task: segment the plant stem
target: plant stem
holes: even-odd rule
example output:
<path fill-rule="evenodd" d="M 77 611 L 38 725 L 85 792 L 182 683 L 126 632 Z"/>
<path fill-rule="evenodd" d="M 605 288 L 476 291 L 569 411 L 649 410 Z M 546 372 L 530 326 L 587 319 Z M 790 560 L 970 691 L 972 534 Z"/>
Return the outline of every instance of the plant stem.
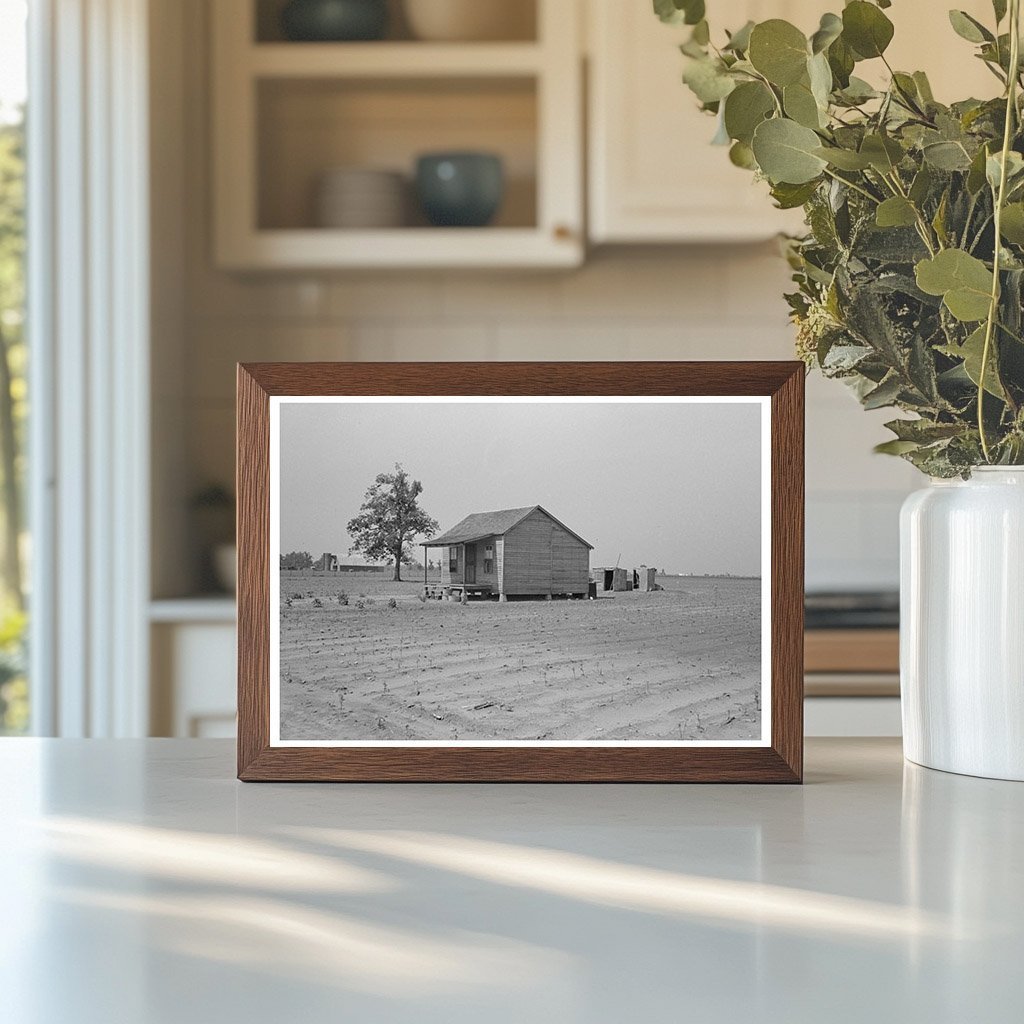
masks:
<path fill-rule="evenodd" d="M 836 181 L 850 188 L 864 196 L 877 206 L 880 200 L 865 189 L 853 182 L 839 176 L 826 167 L 824 173 Z"/>
<path fill-rule="evenodd" d="M 1005 203 L 1008 161 L 1016 118 L 1016 94 L 1018 82 L 1020 38 L 1019 31 L 1020 0 L 1010 0 L 1009 16 L 1010 54 L 1010 70 L 1007 83 L 1006 108 L 998 190 L 995 197 L 993 274 L 988 318 L 986 324 L 978 387 L 978 420 L 980 441 L 986 462 L 991 463 L 992 457 L 984 420 L 984 403 L 986 376 L 991 355 L 993 335 L 998 315 L 1001 263 L 1001 228 L 1003 207 Z"/>
<path fill-rule="evenodd" d="M 882 175 L 883 180 L 889 183 L 898 196 L 906 200 L 912 208 L 917 222 L 917 232 L 928 250 L 931 256 L 935 257 L 936 251 L 932 243 L 931 229 L 920 210 L 909 198 L 898 176 L 898 172 L 894 168 L 891 175 Z M 935 242 L 943 249 L 940 238 L 936 237 Z"/>

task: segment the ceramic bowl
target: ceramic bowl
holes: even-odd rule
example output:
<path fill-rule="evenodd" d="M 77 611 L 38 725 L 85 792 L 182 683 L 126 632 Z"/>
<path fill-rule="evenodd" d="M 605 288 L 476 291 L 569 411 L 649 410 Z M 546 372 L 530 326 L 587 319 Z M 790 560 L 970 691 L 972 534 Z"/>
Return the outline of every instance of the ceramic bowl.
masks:
<path fill-rule="evenodd" d="M 316 197 L 316 223 L 322 228 L 358 229 L 395 228 L 403 226 L 406 221 L 408 188 L 405 176 L 396 172 L 369 168 L 345 167 L 328 170 L 320 179 Z"/>
<path fill-rule="evenodd" d="M 366 41 L 381 39 L 386 31 L 388 18 L 387 0 L 290 0 L 283 9 L 281 15 L 282 28 L 286 38 L 293 41 Z"/>
<path fill-rule="evenodd" d="M 427 218 L 434 226 L 479 227 L 490 223 L 500 207 L 504 194 L 504 174 L 502 159 L 494 154 L 478 152 L 427 153 L 417 160 L 416 181 L 417 196 Z"/>
<path fill-rule="evenodd" d="M 404 0 L 404 8 L 409 27 L 416 38 L 426 41 L 473 41 L 522 40 L 535 38 L 535 0 Z"/>

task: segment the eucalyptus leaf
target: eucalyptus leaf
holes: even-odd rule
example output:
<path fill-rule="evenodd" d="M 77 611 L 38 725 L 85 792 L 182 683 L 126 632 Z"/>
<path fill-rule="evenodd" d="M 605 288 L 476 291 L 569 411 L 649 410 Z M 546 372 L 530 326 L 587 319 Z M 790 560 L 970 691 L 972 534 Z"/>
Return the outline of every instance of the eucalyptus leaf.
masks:
<path fill-rule="evenodd" d="M 841 99 L 852 105 L 859 105 L 879 97 L 879 93 L 870 84 L 855 76 L 850 76 L 847 86 L 840 90 Z"/>
<path fill-rule="evenodd" d="M 995 40 L 995 35 L 974 18 L 963 11 L 955 10 L 949 10 L 949 20 L 955 32 L 964 39 L 977 44 Z"/>
<path fill-rule="evenodd" d="M 1024 246 L 1024 203 L 1014 203 L 1008 205 L 1003 209 L 1001 219 L 1001 234 L 1004 239 L 1019 246 Z"/>
<path fill-rule="evenodd" d="M 876 209 L 875 221 L 877 226 L 881 228 L 908 226 L 915 224 L 917 220 L 917 214 L 912 202 L 902 197 L 897 196 L 886 199 Z"/>
<path fill-rule="evenodd" d="M 816 153 L 821 141 L 815 132 L 788 119 L 777 118 L 765 121 L 758 125 L 753 135 L 752 149 L 760 169 L 771 182 L 797 185 L 807 183 L 819 177 L 826 166 L 826 162 Z"/>
<path fill-rule="evenodd" d="M 896 169 L 903 157 L 903 149 L 897 141 L 884 135 L 872 133 L 864 137 L 861 145 L 860 152 L 869 162 L 872 167 L 884 173 L 891 173 Z"/>
<path fill-rule="evenodd" d="M 779 209 L 792 209 L 803 206 L 814 194 L 817 188 L 817 181 L 799 184 L 799 185 L 782 182 L 772 185 L 771 194 Z"/>
<path fill-rule="evenodd" d="M 717 102 L 728 96 L 736 86 L 735 80 L 725 71 L 716 59 L 689 59 L 683 75 L 683 80 L 699 100 L 706 104 Z"/>
<path fill-rule="evenodd" d="M 949 356 L 963 361 L 963 369 L 975 386 L 981 387 L 981 374 L 984 357 L 984 350 L 986 327 L 982 325 L 972 332 L 960 347 L 948 346 L 940 347 L 940 351 Z M 1005 391 L 999 379 L 995 364 L 994 340 L 990 345 L 989 360 L 985 368 L 985 391 L 998 398 L 1005 400 L 1006 396 Z"/>
<path fill-rule="evenodd" d="M 705 0 L 653 0 L 654 13 L 665 23 L 695 25 L 705 17 Z"/>
<path fill-rule="evenodd" d="M 823 114 L 812 92 L 808 81 L 802 81 L 786 86 L 783 90 L 783 106 L 787 117 L 807 128 L 816 129 L 824 126 Z"/>
<path fill-rule="evenodd" d="M 908 194 L 909 199 L 916 204 L 922 204 L 930 193 L 935 177 L 933 173 L 927 164 L 922 164 L 913 181 Z"/>
<path fill-rule="evenodd" d="M 841 34 L 843 30 L 843 23 L 841 18 L 831 13 L 826 13 L 821 16 L 819 28 L 811 37 L 811 45 L 812 53 L 817 55 L 828 49 Z"/>
<path fill-rule="evenodd" d="M 1024 176 L 1024 157 L 1014 151 L 1010 151 L 1005 162 L 1006 166 L 1006 179 L 1010 190 L 1012 191 L 1016 182 Z M 986 162 L 986 176 L 991 188 L 995 191 L 999 186 L 1004 162 L 1001 152 L 989 156 Z"/>
<path fill-rule="evenodd" d="M 901 456 L 914 451 L 921 447 L 919 443 L 915 441 L 901 440 L 892 440 L 875 445 L 873 449 L 874 453 Z"/>
<path fill-rule="evenodd" d="M 807 39 L 795 26 L 781 19 L 772 19 L 756 25 L 751 33 L 747 56 L 754 68 L 772 84 L 782 87 L 796 83 L 805 74 L 809 52 Z"/>
<path fill-rule="evenodd" d="M 912 77 L 917 88 L 918 94 L 926 104 L 934 103 L 934 96 L 927 74 L 921 70 L 913 73 Z"/>
<path fill-rule="evenodd" d="M 942 297 L 948 309 L 959 320 L 966 322 L 978 321 L 987 317 L 991 300 L 992 271 L 981 261 L 963 250 L 947 249 L 930 259 L 921 261 L 916 267 L 916 279 L 919 288 L 926 293 Z"/>
<path fill-rule="evenodd" d="M 757 163 L 752 150 L 748 144 L 742 141 L 735 141 L 731 147 L 729 153 L 730 160 L 733 165 L 748 170 L 757 170 Z"/>
<path fill-rule="evenodd" d="M 896 420 L 885 424 L 886 428 L 895 434 L 899 440 L 913 441 L 919 444 L 927 444 L 949 439 L 960 433 L 963 429 L 961 425 L 954 423 L 944 423 L 936 422 L 925 419 L 917 420 Z"/>
<path fill-rule="evenodd" d="M 970 163 L 965 184 L 970 195 L 975 196 L 987 183 L 986 170 L 988 155 L 987 149 L 983 147 L 975 154 Z"/>
<path fill-rule="evenodd" d="M 810 58 L 807 63 L 807 78 L 809 82 L 811 92 L 822 115 L 822 126 L 827 125 L 830 96 L 833 88 L 833 76 L 826 55 L 818 54 Z"/>
<path fill-rule="evenodd" d="M 711 141 L 711 145 L 722 146 L 729 146 L 732 142 L 725 126 L 723 105 L 720 104 L 717 119 L 717 125 L 716 132 Z"/>
<path fill-rule="evenodd" d="M 894 405 L 899 398 L 902 390 L 902 383 L 897 375 L 893 375 L 863 396 L 861 402 L 865 409 L 869 411 Z"/>
<path fill-rule="evenodd" d="M 829 63 L 836 86 L 840 89 L 844 89 L 849 86 L 855 65 L 855 56 L 852 50 L 841 36 L 828 47 L 827 54 Z"/>
<path fill-rule="evenodd" d="M 749 145 L 757 126 L 775 111 L 775 99 L 769 88 L 761 82 L 744 82 L 737 86 L 725 101 L 725 126 L 731 138 Z"/>
<path fill-rule="evenodd" d="M 749 47 L 751 33 L 756 23 L 752 21 L 748 21 L 745 25 L 735 32 L 731 34 L 728 42 L 724 48 L 736 52 L 745 53 Z"/>
<path fill-rule="evenodd" d="M 813 152 L 831 165 L 845 171 L 854 171 L 863 170 L 871 166 L 870 160 L 859 152 L 833 147 L 819 147 Z"/>
<path fill-rule="evenodd" d="M 961 143 L 943 140 L 923 145 L 922 152 L 925 160 L 934 167 L 941 170 L 954 171 L 968 170 L 971 166 L 971 158 Z"/>
<path fill-rule="evenodd" d="M 880 57 L 886 50 L 894 35 L 894 27 L 888 17 L 875 5 L 864 0 L 852 0 L 843 10 L 843 38 L 857 56 L 863 59 Z"/>

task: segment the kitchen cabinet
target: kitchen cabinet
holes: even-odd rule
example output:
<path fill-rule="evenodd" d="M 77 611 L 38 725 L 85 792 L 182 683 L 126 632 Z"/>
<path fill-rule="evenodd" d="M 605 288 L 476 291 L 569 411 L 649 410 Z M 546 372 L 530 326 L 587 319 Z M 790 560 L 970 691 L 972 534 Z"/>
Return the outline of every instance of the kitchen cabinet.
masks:
<path fill-rule="evenodd" d="M 185 738 L 222 738 L 235 736 L 236 700 L 236 612 L 234 600 L 230 596 L 154 601 L 150 607 L 151 637 L 151 735 Z"/>
<path fill-rule="evenodd" d="M 750 173 L 730 164 L 726 148 L 709 144 L 716 131 L 715 120 L 700 112 L 690 91 L 680 82 L 684 63 L 677 46 L 688 37 L 689 27 L 663 25 L 652 13 L 650 3 L 624 3 L 620 0 L 590 0 L 588 55 L 588 120 L 589 232 L 592 243 L 744 241 L 766 239 L 782 231 L 799 229 L 800 213 L 775 211 L 764 183 L 754 182 Z M 806 12 L 821 9 L 820 1 L 746 0 L 717 5 L 710 0 L 708 16 L 714 33 L 720 35 L 724 27 L 737 28 L 750 19 L 781 17 L 817 25 L 817 15 L 800 17 L 801 6 Z"/>
<path fill-rule="evenodd" d="M 368 267 L 534 267 L 578 265 L 583 257 L 582 71 L 578 4 L 564 0 L 537 0 L 534 38 L 484 42 L 423 42 L 401 35 L 374 42 L 294 42 L 280 38 L 275 0 L 219 0 L 211 5 L 213 110 L 212 115 L 214 250 L 218 266 L 233 270 Z M 492 151 L 503 159 L 506 181 L 505 197 L 494 224 L 482 228 L 430 227 L 410 199 L 403 227 L 324 228 L 318 221 L 313 198 L 325 174 L 339 167 L 398 172 L 411 180 L 418 154 L 454 150 Z"/>
<path fill-rule="evenodd" d="M 677 46 L 688 36 L 688 27 L 661 25 L 646 1 L 588 0 L 588 137 L 589 233 L 592 243 L 747 241 L 765 239 L 784 231 L 799 231 L 803 225 L 800 211 L 776 211 L 767 194 L 767 186 L 730 163 L 725 148 L 709 145 L 716 128 L 714 120 L 699 111 L 689 90 L 680 82 L 684 63 Z M 945 101 L 993 94 L 999 85 L 973 56 L 971 45 L 953 34 L 945 9 L 924 0 L 901 0 L 886 11 L 896 26 L 895 38 L 887 56 L 895 67 L 928 72 L 937 98 Z M 750 19 L 786 18 L 810 34 L 817 26 L 822 12 L 844 6 L 819 0 L 709 0 L 707 7 L 713 35 L 720 38 L 724 28 L 736 29 Z M 988 24 L 993 16 L 988 0 L 972 0 L 958 5 Z M 858 75 L 878 81 L 887 74 L 880 61 L 859 64 Z"/>

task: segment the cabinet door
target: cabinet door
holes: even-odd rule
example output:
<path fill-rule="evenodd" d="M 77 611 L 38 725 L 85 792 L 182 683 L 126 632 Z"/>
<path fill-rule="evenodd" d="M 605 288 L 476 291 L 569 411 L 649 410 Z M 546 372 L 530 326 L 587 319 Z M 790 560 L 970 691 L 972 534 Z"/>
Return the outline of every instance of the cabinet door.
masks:
<path fill-rule="evenodd" d="M 658 21 L 648 0 L 590 0 L 589 104 L 589 231 L 593 242 L 704 242 L 767 238 L 781 231 L 799 230 L 801 217 L 773 209 L 765 183 L 755 183 L 750 173 L 730 164 L 726 148 L 709 144 L 716 131 L 715 120 L 700 112 L 693 97 L 680 80 L 685 61 L 677 48 L 690 32 L 686 26 L 667 26 Z M 821 1 L 731 0 L 727 3 L 710 1 L 708 16 L 716 39 L 725 28 L 736 29 L 748 20 L 777 16 L 795 19 L 804 29 L 817 22 L 817 14 L 800 18 L 795 8 L 824 9 Z"/>
<path fill-rule="evenodd" d="M 684 62 L 677 48 L 689 29 L 659 23 L 648 0 L 587 0 L 590 31 L 589 231 L 593 242 L 699 242 L 766 238 L 780 231 L 799 231 L 803 222 L 798 211 L 777 212 L 767 197 L 767 187 L 730 163 L 725 148 L 709 145 L 716 128 L 714 120 L 700 113 L 691 94 L 680 81 Z M 897 33 L 888 56 L 896 68 L 927 70 L 937 97 L 944 101 L 997 94 L 998 84 L 973 56 L 972 45 L 958 38 L 950 28 L 946 7 L 927 0 L 900 0 L 886 12 L 895 23 Z M 824 10 L 842 11 L 843 2 L 823 0 L 708 0 L 708 14 L 714 38 L 720 38 L 724 28 L 737 29 L 748 19 L 785 18 L 811 34 Z M 987 24 L 993 20 L 990 0 L 968 0 L 958 4 Z M 877 83 L 888 76 L 880 61 L 861 63 L 857 73 Z"/>

